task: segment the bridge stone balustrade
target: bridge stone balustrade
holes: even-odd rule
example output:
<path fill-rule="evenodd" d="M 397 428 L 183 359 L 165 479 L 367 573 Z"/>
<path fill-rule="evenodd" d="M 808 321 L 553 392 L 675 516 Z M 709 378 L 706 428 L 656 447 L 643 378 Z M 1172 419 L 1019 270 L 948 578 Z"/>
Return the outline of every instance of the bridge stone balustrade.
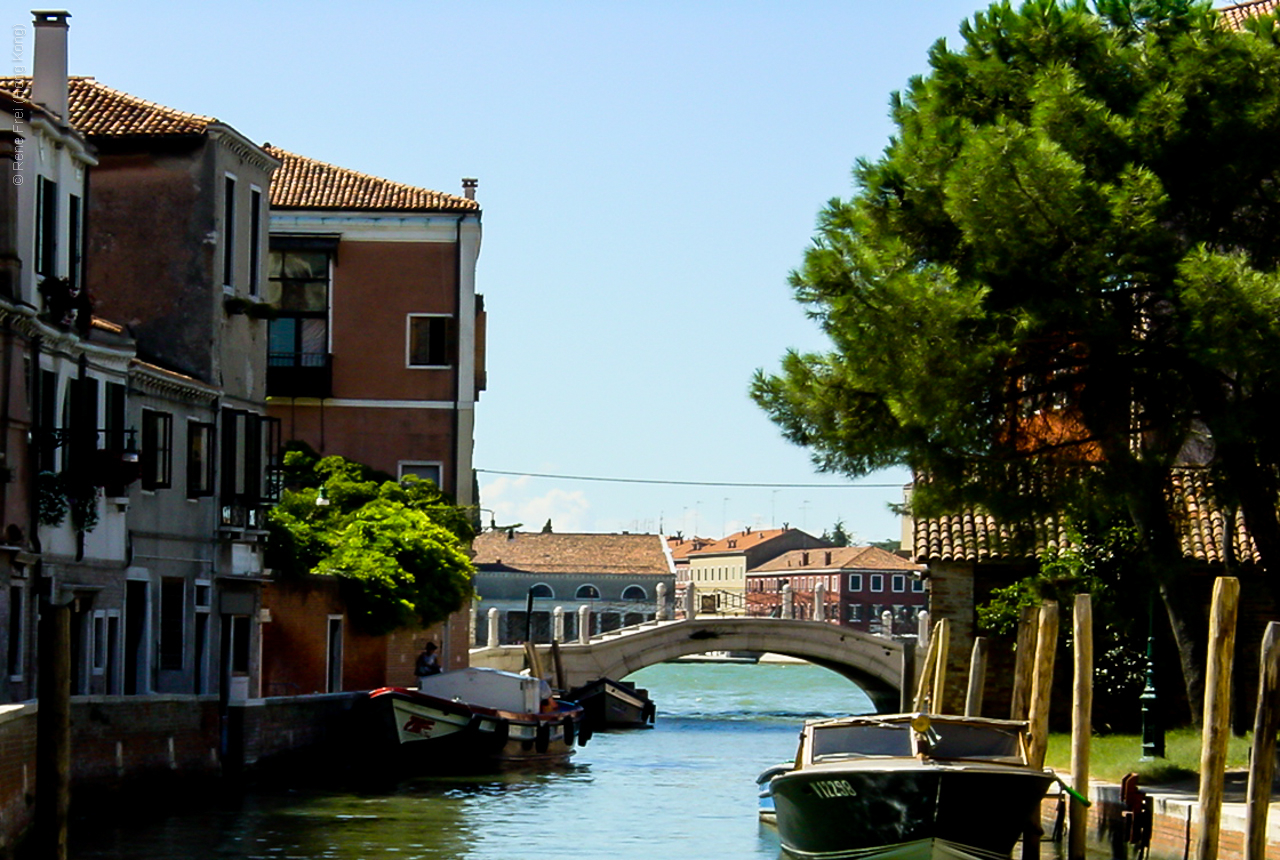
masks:
<path fill-rule="evenodd" d="M 715 651 L 771 652 L 800 658 L 841 674 L 865 690 L 880 713 L 899 711 L 904 663 L 904 647 L 900 642 L 844 627 L 819 622 L 753 617 L 698 617 L 691 620 L 652 622 L 592 637 L 584 643 L 562 643 L 559 648 L 565 688 L 576 687 L 602 677 L 620 679 L 647 666 L 685 656 Z M 478 647 L 470 650 L 471 665 L 517 672 L 525 668 L 523 645 Z M 538 645 L 545 672 L 554 671 L 549 645 Z"/>

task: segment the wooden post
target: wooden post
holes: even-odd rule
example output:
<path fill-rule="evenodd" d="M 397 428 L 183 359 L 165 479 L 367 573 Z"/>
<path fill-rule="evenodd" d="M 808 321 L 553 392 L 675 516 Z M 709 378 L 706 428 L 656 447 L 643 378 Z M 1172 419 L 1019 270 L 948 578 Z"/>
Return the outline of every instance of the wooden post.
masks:
<path fill-rule="evenodd" d="M 534 677 L 542 679 L 546 678 L 543 667 L 542 662 L 535 646 L 532 642 L 526 641 L 524 644 L 524 649 L 529 670 Z"/>
<path fill-rule="evenodd" d="M 1046 753 L 1050 702 L 1059 623 L 1059 607 L 1055 601 L 1045 601 L 1039 609 L 1032 639 L 1034 646 L 1034 656 L 1028 659 L 1031 671 L 1028 720 L 1030 724 L 1028 750 L 1028 763 L 1035 768 L 1042 768 Z M 1040 853 L 1040 841 L 1043 833 L 1038 814 L 1035 814 L 1023 834 L 1023 860 L 1038 860 Z M 1033 651 L 1029 645 L 1028 654 Z"/>
<path fill-rule="evenodd" d="M 971 654 L 971 658 L 965 706 L 965 716 L 981 716 L 982 704 L 984 692 L 985 678 L 988 644 L 986 637 L 976 637 Z"/>
<path fill-rule="evenodd" d="M 567 689 L 562 658 L 558 639 L 553 639 L 550 646 L 557 689 L 563 691 Z"/>
<path fill-rule="evenodd" d="M 49 860 L 66 860 L 70 797 L 71 737 L 70 733 L 71 625 L 71 607 L 63 595 L 56 595 L 56 601 L 42 600 L 38 627 L 40 671 L 37 681 L 39 707 L 37 713 L 35 838 L 38 855 Z"/>
<path fill-rule="evenodd" d="M 1083 797 L 1089 797 L 1089 776 L 1093 683 L 1093 632 L 1091 598 L 1090 594 L 1080 594 L 1075 597 L 1073 616 L 1073 635 L 1074 657 L 1072 726 L 1070 769 L 1073 788 Z M 1088 810 L 1083 804 L 1073 800 L 1069 802 L 1068 849 L 1068 860 L 1085 860 L 1087 847 Z"/>
<path fill-rule="evenodd" d="M 932 638 L 937 639 L 936 664 L 933 671 L 933 687 L 931 703 L 931 711 L 935 714 L 944 714 L 946 673 L 949 648 L 949 624 L 946 618 L 939 620 L 935 627 L 935 634 Z"/>
<path fill-rule="evenodd" d="M 917 684 L 913 710 L 917 712 L 922 712 L 926 710 L 926 693 L 931 690 L 933 674 L 936 662 L 936 652 L 938 641 L 938 635 L 930 635 L 927 650 L 920 668 L 920 675 Z"/>
<path fill-rule="evenodd" d="M 1275 763 L 1276 735 L 1280 728 L 1280 622 L 1272 621 L 1267 626 L 1262 643 L 1257 701 L 1246 800 L 1246 835 L 1244 860 L 1266 860 L 1267 823 Z"/>
<path fill-rule="evenodd" d="M 1239 580 L 1233 577 L 1220 577 L 1215 581 L 1210 617 L 1209 642 L 1204 701 L 1199 796 L 1201 826 L 1194 855 L 1197 860 L 1216 860 L 1218 852 L 1225 773 L 1225 763 L 1229 737 L 1230 689 L 1239 594 Z"/>
<path fill-rule="evenodd" d="M 1023 607 L 1020 611 L 1017 633 L 1013 690 L 1010 714 L 1010 720 L 1027 720 L 1029 715 L 1029 705 L 1039 611 L 1037 607 Z"/>
<path fill-rule="evenodd" d="M 902 643 L 902 662 L 900 676 L 900 691 L 899 710 L 904 713 L 914 710 L 913 689 L 915 685 L 916 659 L 916 642 L 907 638 Z"/>
<path fill-rule="evenodd" d="M 578 643 L 584 645 L 588 644 L 591 637 L 590 624 L 590 607 L 585 604 L 581 604 L 577 610 L 578 624 Z"/>
<path fill-rule="evenodd" d="M 1040 608 L 1032 678 L 1029 720 L 1031 737 L 1029 763 L 1036 768 L 1043 767 L 1047 746 L 1050 703 L 1059 624 L 1059 607 L 1055 601 L 1045 601 Z"/>

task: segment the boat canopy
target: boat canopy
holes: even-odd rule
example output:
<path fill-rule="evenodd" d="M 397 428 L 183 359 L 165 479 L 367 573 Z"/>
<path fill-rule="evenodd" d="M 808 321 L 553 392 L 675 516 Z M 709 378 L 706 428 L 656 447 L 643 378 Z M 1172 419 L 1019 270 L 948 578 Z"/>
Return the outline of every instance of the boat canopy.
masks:
<path fill-rule="evenodd" d="M 1023 736 L 1027 725 L 1023 722 L 962 717 L 905 714 L 886 717 L 865 717 L 815 721 L 807 726 L 809 760 L 813 763 L 854 758 L 921 757 L 939 760 L 985 761 L 1012 764 L 1025 764 Z"/>

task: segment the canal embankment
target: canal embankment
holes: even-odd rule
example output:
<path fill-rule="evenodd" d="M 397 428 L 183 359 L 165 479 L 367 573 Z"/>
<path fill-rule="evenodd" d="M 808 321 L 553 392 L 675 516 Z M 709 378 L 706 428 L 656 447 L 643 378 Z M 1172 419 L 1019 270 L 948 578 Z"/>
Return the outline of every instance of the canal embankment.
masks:
<path fill-rule="evenodd" d="M 71 749 L 70 776 L 73 805 L 91 797 L 96 802 L 125 794 L 153 793 L 177 782 L 186 788 L 203 781 L 209 783 L 240 774 L 270 760 L 330 743 L 347 725 L 347 718 L 362 693 L 336 693 L 253 699 L 227 705 L 214 696 L 174 695 L 73 697 L 71 705 Z M 0 857 L 10 856 L 35 819 L 36 746 L 38 702 L 0 705 Z"/>
<path fill-rule="evenodd" d="M 1088 835 L 1091 848 L 1105 850 L 1114 858 L 1135 857 L 1137 848 L 1133 841 L 1135 821 L 1140 835 L 1144 830 L 1149 835 L 1149 860 L 1184 860 L 1195 855 L 1203 821 L 1199 802 L 1197 781 L 1193 777 L 1184 782 L 1140 787 L 1136 795 L 1113 783 L 1091 780 L 1088 816 Z M 1246 771 L 1228 772 L 1221 811 L 1218 860 L 1243 860 L 1246 829 Z M 1280 857 L 1280 799 L 1273 790 L 1267 825 L 1267 857 Z M 1042 807 L 1042 823 L 1046 833 L 1051 833 L 1058 822 L 1060 799 L 1055 795 L 1046 798 Z M 1059 772 L 1060 777 L 1069 782 L 1069 774 Z"/>

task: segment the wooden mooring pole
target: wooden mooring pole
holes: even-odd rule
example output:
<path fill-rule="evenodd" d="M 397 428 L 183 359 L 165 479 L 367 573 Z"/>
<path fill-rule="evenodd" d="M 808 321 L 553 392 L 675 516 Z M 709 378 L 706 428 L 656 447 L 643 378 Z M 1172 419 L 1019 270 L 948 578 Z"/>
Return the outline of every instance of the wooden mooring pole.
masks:
<path fill-rule="evenodd" d="M 946 680 L 949 646 L 949 624 L 946 618 L 939 620 L 935 626 L 933 639 L 937 640 L 936 659 L 936 664 L 934 668 L 931 708 L 933 714 L 944 714 Z"/>
<path fill-rule="evenodd" d="M 1072 786 L 1077 793 L 1084 797 L 1089 797 L 1089 773 L 1092 707 L 1093 699 L 1093 628 L 1091 598 L 1090 594 L 1080 594 L 1075 597 L 1073 612 L 1073 647 L 1074 655 L 1072 729 L 1070 767 Z M 1069 800 L 1068 860 L 1083 860 L 1086 856 L 1088 828 L 1088 809 L 1080 802 Z"/>
<path fill-rule="evenodd" d="M 1029 754 L 1030 764 L 1037 769 L 1043 767 L 1047 746 L 1050 702 L 1059 626 L 1059 607 L 1056 601 L 1045 601 L 1040 608 L 1031 689 L 1030 712 L 1029 716 L 1031 741 Z"/>
<path fill-rule="evenodd" d="M 1028 720 L 1032 675 L 1034 668 L 1034 657 L 1038 624 L 1039 611 L 1037 607 L 1023 607 L 1020 611 L 1017 633 L 1013 690 L 1010 713 L 1010 720 Z"/>
<path fill-rule="evenodd" d="M 1244 860 L 1266 860 L 1267 824 L 1275 766 L 1276 734 L 1280 729 L 1280 622 L 1272 621 L 1267 626 L 1262 644 L 1257 702 L 1246 799 L 1246 835 Z"/>
<path fill-rule="evenodd" d="M 965 716 L 981 716 L 982 706 L 985 684 L 988 641 L 986 637 L 976 637 L 972 648 L 965 707 Z"/>
<path fill-rule="evenodd" d="M 930 635 L 926 652 L 923 662 L 920 666 L 914 702 L 913 710 L 919 712 L 927 710 L 927 692 L 931 690 L 933 674 L 936 661 L 936 651 L 938 640 L 937 635 Z"/>
<path fill-rule="evenodd" d="M 1199 802 L 1201 825 L 1194 853 L 1195 860 L 1216 860 L 1218 854 L 1227 749 L 1230 730 L 1230 682 L 1233 659 L 1239 594 L 1239 580 L 1233 577 L 1219 577 L 1215 582 L 1210 616 L 1209 647 L 1206 674 L 1200 771 Z"/>
<path fill-rule="evenodd" d="M 1059 623 L 1059 607 L 1055 601 L 1045 601 L 1039 609 L 1035 640 L 1033 667 L 1030 688 L 1028 762 L 1033 768 L 1042 769 L 1046 752 L 1050 702 Z M 1038 814 L 1028 824 L 1023 836 L 1022 860 L 1038 860 L 1040 853 L 1040 840 L 1043 833 Z"/>

